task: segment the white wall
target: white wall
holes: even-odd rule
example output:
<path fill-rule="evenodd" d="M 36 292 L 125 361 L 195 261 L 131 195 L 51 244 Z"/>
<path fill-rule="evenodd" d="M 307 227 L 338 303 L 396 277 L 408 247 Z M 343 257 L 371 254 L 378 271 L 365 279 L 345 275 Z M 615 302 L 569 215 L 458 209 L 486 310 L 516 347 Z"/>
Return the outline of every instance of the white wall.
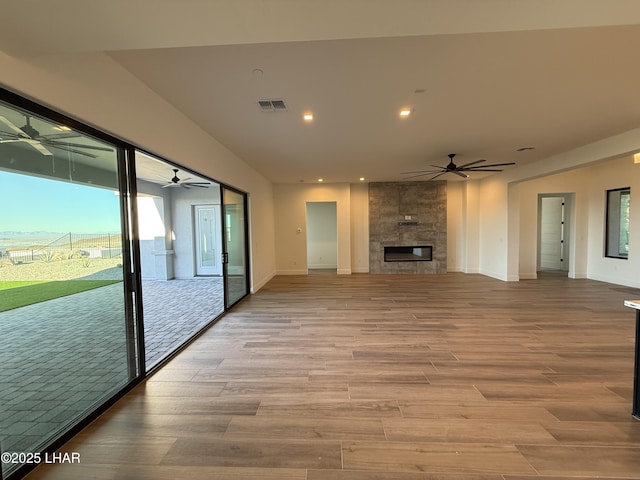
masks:
<path fill-rule="evenodd" d="M 633 164 L 633 157 L 630 156 L 592 167 L 590 174 L 591 181 L 588 200 L 589 204 L 588 233 L 589 240 L 588 257 L 588 269 L 587 274 L 589 278 L 627 286 L 640 287 L 640 221 L 640 164 Z M 627 187 L 631 187 L 629 255 L 627 260 L 605 257 L 605 224 L 606 190 Z"/>
<path fill-rule="evenodd" d="M 171 228 L 173 241 L 175 278 L 182 279 L 188 279 L 196 276 L 196 244 L 194 226 L 194 205 L 205 205 L 220 204 L 219 188 L 199 189 L 180 189 L 172 189 L 171 204 L 172 223 Z M 221 251 L 221 245 L 217 245 L 216 250 Z"/>
<path fill-rule="evenodd" d="M 447 272 L 460 272 L 464 271 L 464 262 L 465 254 L 463 205 L 464 201 L 464 191 L 466 186 L 465 182 L 455 182 L 449 181 L 447 184 Z"/>
<path fill-rule="evenodd" d="M 249 193 L 252 290 L 257 290 L 276 273 L 275 255 L 273 189 L 271 182 L 250 167 L 105 54 L 99 53 L 47 56 L 25 59 L 16 59 L 0 52 L 0 82 L 5 87 L 130 142 L 157 155 L 188 167 L 193 170 Z"/>
<path fill-rule="evenodd" d="M 352 262 L 351 267 L 353 273 L 369 273 L 369 207 L 368 184 L 350 184 L 351 202 L 351 258 Z"/>
<path fill-rule="evenodd" d="M 336 202 L 337 212 L 337 226 L 338 246 L 337 269 L 339 274 L 351 274 L 351 197 L 349 184 L 275 184 L 274 188 L 276 255 L 276 265 L 278 274 L 307 274 L 306 217 L 306 202 Z"/>
<path fill-rule="evenodd" d="M 337 211 L 335 202 L 309 202 L 306 207 L 307 221 L 307 265 L 309 269 L 337 269 Z"/>
<path fill-rule="evenodd" d="M 633 202 L 640 197 L 640 165 L 634 165 L 632 156 L 624 156 L 567 172 L 548 176 L 520 183 L 518 187 L 520 194 L 520 208 L 519 278 L 536 278 L 538 226 L 537 221 L 537 203 L 539 194 L 566 193 L 573 194 L 571 212 L 569 223 L 570 234 L 569 277 L 574 278 L 589 278 L 627 286 L 640 287 L 640 278 L 637 273 L 640 269 L 640 208 L 634 208 L 640 201 Z M 605 191 L 622 187 L 631 186 L 630 254 L 627 260 L 608 258 L 604 257 L 605 215 Z"/>
<path fill-rule="evenodd" d="M 570 230 L 569 241 L 568 275 L 572 278 L 587 278 L 588 218 L 588 191 L 590 187 L 589 168 L 586 167 L 525 182 L 519 183 L 520 195 L 520 218 L 519 229 L 520 233 L 519 254 L 519 279 L 537 279 L 538 235 L 538 195 L 543 194 L 573 194 L 568 229 Z"/>

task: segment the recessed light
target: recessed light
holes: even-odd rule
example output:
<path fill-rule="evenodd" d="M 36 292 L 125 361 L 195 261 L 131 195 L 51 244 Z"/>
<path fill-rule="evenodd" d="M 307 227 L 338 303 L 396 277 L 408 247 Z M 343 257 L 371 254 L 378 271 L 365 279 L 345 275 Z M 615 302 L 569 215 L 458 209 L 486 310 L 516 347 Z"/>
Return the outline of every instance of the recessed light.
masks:
<path fill-rule="evenodd" d="M 312 113 L 308 112 L 303 115 L 303 119 L 308 122 L 312 121 L 314 117 Z"/>
<path fill-rule="evenodd" d="M 323 178 L 318 178 L 317 182 L 318 181 L 319 182 L 323 182 L 324 181 Z"/>
<path fill-rule="evenodd" d="M 400 116 L 402 117 L 406 117 L 410 116 L 413 110 L 409 108 L 403 108 L 400 112 Z"/>
<path fill-rule="evenodd" d="M 364 181 L 365 179 L 365 177 L 360 177 L 359 179 L 360 181 Z"/>

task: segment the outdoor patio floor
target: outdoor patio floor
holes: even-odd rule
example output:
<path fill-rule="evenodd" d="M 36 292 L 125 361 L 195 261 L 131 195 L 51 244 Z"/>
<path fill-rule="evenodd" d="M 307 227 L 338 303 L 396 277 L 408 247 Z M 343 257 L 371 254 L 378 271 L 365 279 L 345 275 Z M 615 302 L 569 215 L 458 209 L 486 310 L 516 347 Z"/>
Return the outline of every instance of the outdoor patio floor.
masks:
<path fill-rule="evenodd" d="M 0 402 L 0 444 L 3 451 L 33 451 L 67 424 L 82 416 L 97 403 L 126 384 L 129 378 L 126 356 L 127 349 L 125 329 L 122 282 L 112 285 L 0 313 Z M 155 364 L 223 311 L 223 295 L 222 278 L 215 277 L 164 281 L 143 281 L 143 298 L 147 367 Z"/>

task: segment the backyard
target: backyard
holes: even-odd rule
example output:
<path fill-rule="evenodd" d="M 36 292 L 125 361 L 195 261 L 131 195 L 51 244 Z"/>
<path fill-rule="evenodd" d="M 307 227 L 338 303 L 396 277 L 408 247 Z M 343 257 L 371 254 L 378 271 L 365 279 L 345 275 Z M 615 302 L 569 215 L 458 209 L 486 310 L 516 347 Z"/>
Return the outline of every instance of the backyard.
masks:
<path fill-rule="evenodd" d="M 67 258 L 59 255 L 57 258 L 45 257 L 26 263 L 13 263 L 6 258 L 0 259 L 0 312 L 108 285 L 122 280 L 121 258 L 114 258 L 110 259 L 81 257 L 77 258 Z"/>

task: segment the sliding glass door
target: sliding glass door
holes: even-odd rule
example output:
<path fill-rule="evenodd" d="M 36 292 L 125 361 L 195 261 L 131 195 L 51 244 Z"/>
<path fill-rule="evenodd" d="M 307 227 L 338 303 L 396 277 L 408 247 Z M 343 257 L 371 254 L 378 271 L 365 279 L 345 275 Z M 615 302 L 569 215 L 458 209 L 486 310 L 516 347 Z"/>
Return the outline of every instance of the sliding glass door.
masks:
<path fill-rule="evenodd" d="M 126 229 L 126 198 L 120 194 L 123 168 L 122 148 L 84 133 L 60 121 L 53 121 L 26 108 L 20 108 L 0 101 L 0 202 L 2 206 L 0 244 L 0 445 L 3 452 L 39 452 L 58 439 L 136 377 L 135 340 L 131 301 L 124 284 L 129 265 Z M 2 471 L 5 475 L 21 467 L 29 459 L 2 455 Z"/>
<path fill-rule="evenodd" d="M 224 240 L 223 244 L 224 252 L 225 302 L 227 309 L 249 293 L 247 258 L 246 203 L 246 194 L 240 192 L 227 187 L 222 187 L 223 209 Z"/>

